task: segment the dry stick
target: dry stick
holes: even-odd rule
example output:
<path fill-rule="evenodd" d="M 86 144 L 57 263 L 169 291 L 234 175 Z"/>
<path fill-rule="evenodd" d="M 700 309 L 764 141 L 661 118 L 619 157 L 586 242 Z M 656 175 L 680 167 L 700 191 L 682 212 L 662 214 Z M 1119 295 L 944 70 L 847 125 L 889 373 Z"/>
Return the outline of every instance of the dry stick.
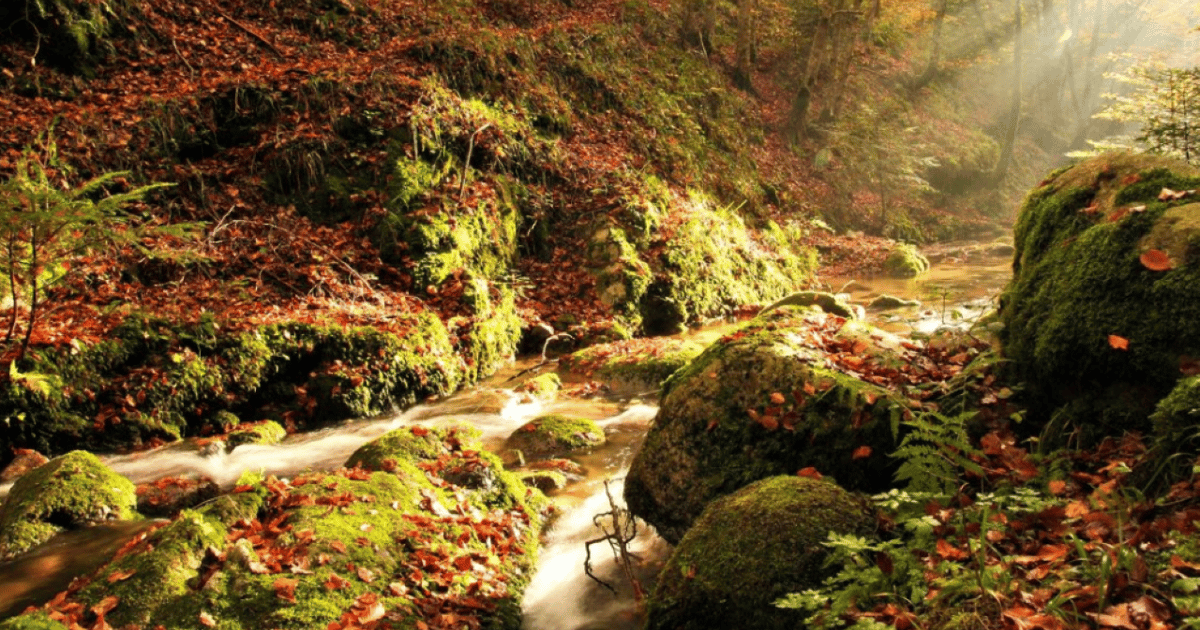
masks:
<path fill-rule="evenodd" d="M 195 69 L 191 65 L 182 54 L 177 45 L 176 39 L 172 38 L 171 41 L 173 47 L 178 56 L 188 68 L 191 75 L 194 77 L 196 73 Z"/>
<path fill-rule="evenodd" d="M 242 24 L 218 9 L 214 12 L 219 16 L 256 39 L 268 48 L 281 59 L 286 59 L 287 57 L 269 41 L 259 34 L 248 27 Z"/>
<path fill-rule="evenodd" d="M 487 123 L 475 130 L 470 139 L 469 146 L 461 178 L 459 196 L 459 203 L 461 206 L 469 172 L 471 159 L 476 136 L 483 131 L 490 127 L 492 123 Z"/>
<path fill-rule="evenodd" d="M 615 588 L 594 574 L 591 565 L 591 545 L 604 541 L 608 542 L 617 563 L 633 587 L 635 600 L 640 605 L 644 598 L 644 589 L 634 573 L 632 560 L 639 557 L 628 549 L 628 544 L 637 536 L 637 520 L 627 509 L 619 507 L 612 496 L 608 479 L 605 483 L 606 494 L 610 504 L 611 511 L 594 516 L 593 522 L 605 535 L 586 542 L 585 572 L 591 578 L 616 594 Z M 612 530 L 610 531 L 600 520 L 606 516 L 611 518 Z"/>

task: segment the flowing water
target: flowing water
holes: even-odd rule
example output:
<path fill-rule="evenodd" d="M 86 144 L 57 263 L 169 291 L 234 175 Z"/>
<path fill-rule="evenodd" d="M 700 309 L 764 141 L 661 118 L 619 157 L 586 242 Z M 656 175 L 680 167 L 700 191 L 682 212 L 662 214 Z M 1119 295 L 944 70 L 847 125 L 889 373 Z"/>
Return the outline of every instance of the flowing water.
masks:
<path fill-rule="evenodd" d="M 524 597 L 525 630 L 631 630 L 640 626 L 641 618 L 630 586 L 604 541 L 591 545 L 592 571 L 615 589 L 615 593 L 583 572 L 589 542 L 603 535 L 594 519 L 612 509 L 609 496 L 621 507 L 623 477 L 656 412 L 653 391 L 637 396 L 566 399 L 550 403 L 532 402 L 511 391 L 521 375 L 539 367 L 528 361 L 513 365 L 482 384 L 449 397 L 389 416 L 352 422 L 313 433 L 290 436 L 283 443 L 271 446 L 243 445 L 227 453 L 222 449 L 204 449 L 188 441 L 148 452 L 103 458 L 109 466 L 138 484 L 172 476 L 209 477 L 228 490 L 245 470 L 289 478 L 306 469 L 336 469 L 361 445 L 397 427 L 415 424 L 437 425 L 465 421 L 481 429 L 486 446 L 499 450 L 507 436 L 527 421 L 546 413 L 564 413 L 596 420 L 605 430 L 609 441 L 601 447 L 570 457 L 585 468 L 586 476 L 552 495 L 560 511 L 545 533 L 538 569 Z M 866 303 L 882 293 L 922 301 L 922 306 L 867 314 L 879 326 L 900 334 L 929 333 L 943 326 L 963 326 L 988 309 L 1011 272 L 1008 258 L 969 255 L 956 260 L 952 255 L 921 277 L 908 280 L 880 279 L 828 279 L 828 284 L 849 294 L 854 303 Z M 125 542 L 147 527 L 144 523 L 112 523 L 60 536 L 29 554 L 0 565 L 0 618 L 18 612 L 26 605 L 43 601 L 66 587 L 72 577 L 91 572 Z M 644 524 L 629 548 L 639 559 L 635 576 L 648 590 L 670 548 Z M 727 326 L 701 331 L 693 335 L 701 344 L 717 338 Z"/>

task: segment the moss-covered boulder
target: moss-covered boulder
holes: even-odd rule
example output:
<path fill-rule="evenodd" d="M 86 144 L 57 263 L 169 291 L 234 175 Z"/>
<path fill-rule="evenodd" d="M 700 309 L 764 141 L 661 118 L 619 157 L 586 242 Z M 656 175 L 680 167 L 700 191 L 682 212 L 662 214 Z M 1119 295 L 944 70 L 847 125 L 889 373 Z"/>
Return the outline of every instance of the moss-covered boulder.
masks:
<path fill-rule="evenodd" d="M 226 435 L 225 440 L 228 449 L 231 450 L 241 445 L 253 444 L 262 445 L 278 444 L 286 437 L 287 433 L 283 426 L 273 421 L 267 420 L 253 423 L 242 424 L 232 430 Z"/>
<path fill-rule="evenodd" d="M 1025 398 L 1034 430 L 1047 426 L 1046 437 L 1056 441 L 1075 433 L 1086 440 L 1149 427 L 1147 420 L 1156 403 L 1174 387 L 1183 366 L 1200 355 L 1200 205 L 1188 191 L 1200 187 L 1200 170 L 1180 162 L 1154 156 L 1114 154 L 1094 158 L 1054 174 L 1028 196 L 1016 225 L 1014 276 L 1001 298 L 1001 340 L 1010 378 L 1025 382 Z"/>
<path fill-rule="evenodd" d="M 508 439 L 505 446 L 507 451 L 519 451 L 523 457 L 530 459 L 538 459 L 600 445 L 606 442 L 604 431 L 594 421 L 560 414 L 551 414 L 536 418 L 517 429 Z"/>
<path fill-rule="evenodd" d="M 454 614 L 468 627 L 516 630 L 520 625 L 520 599 L 533 567 L 546 499 L 503 468 L 495 456 L 482 450 L 475 431 L 466 426 L 437 429 L 405 427 L 374 442 L 368 450 L 380 459 L 359 457 L 361 465 L 328 473 L 304 473 L 291 481 L 243 476 L 233 493 L 182 514 L 129 549 L 70 593 L 56 609 L 70 615 L 101 609 L 111 627 L 161 627 L 167 630 L 213 627 L 302 629 L 365 626 L 375 621 L 403 629 L 431 625 L 444 614 Z"/>
<path fill-rule="evenodd" d="M 875 518 L 868 502 L 828 482 L 793 476 L 781 476 L 764 479 L 711 503 L 683 538 L 661 572 L 647 611 L 646 630 L 703 630 L 719 628 L 791 629 L 804 627 L 802 612 L 773 607 L 773 601 L 789 593 L 818 587 L 831 570 L 823 565 L 826 554 L 823 544 L 830 533 L 870 536 L 875 530 Z"/>
<path fill-rule="evenodd" d="M 669 379 L 662 394 L 659 412 L 628 473 L 624 494 L 630 510 L 650 523 L 669 541 L 676 544 L 711 500 L 735 491 L 756 480 L 812 467 L 851 489 L 877 490 L 888 486 L 895 464 L 886 456 L 897 446 L 895 431 L 907 413 L 905 396 L 865 381 L 828 360 L 826 344 L 857 350 L 855 360 L 892 368 L 902 365 L 899 348 L 891 345 L 888 336 L 860 322 L 787 307 L 751 322 L 710 345 L 698 358 Z"/>
<path fill-rule="evenodd" d="M 75 451 L 49 461 L 20 478 L 13 486 L 0 512 L 0 559 L 10 558 L 46 541 L 58 532 L 110 519 L 129 519 L 134 517 L 137 500 L 133 483 L 104 466 L 92 453 Z"/>
<path fill-rule="evenodd" d="M 704 346 L 689 340 L 669 338 L 640 338 L 590 346 L 563 358 L 560 364 L 571 372 L 608 383 L 613 389 L 658 388 L 665 380 L 700 354 Z"/>
<path fill-rule="evenodd" d="M 889 253 L 883 264 L 885 273 L 890 276 L 900 278 L 915 277 L 929 270 L 930 264 L 929 260 L 913 245 L 905 243 L 899 243 Z"/>

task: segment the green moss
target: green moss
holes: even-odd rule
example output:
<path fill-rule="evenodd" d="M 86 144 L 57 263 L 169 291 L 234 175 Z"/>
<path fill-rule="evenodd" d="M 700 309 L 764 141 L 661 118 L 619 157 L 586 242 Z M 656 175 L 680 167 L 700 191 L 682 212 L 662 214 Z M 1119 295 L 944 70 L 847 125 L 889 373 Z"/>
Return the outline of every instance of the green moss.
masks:
<path fill-rule="evenodd" d="M 446 447 L 443 443 L 446 435 L 438 431 L 431 430 L 421 426 L 414 426 L 395 429 L 359 447 L 346 462 L 347 467 L 361 467 L 371 470 L 384 470 L 388 465 L 388 460 L 398 461 L 411 460 L 434 460 L 445 451 Z M 457 440 L 465 442 L 476 442 L 481 434 L 478 429 L 465 425 L 454 427 L 453 434 Z"/>
<path fill-rule="evenodd" d="M 671 375 L 697 357 L 704 348 L 693 341 L 666 338 L 628 340 L 590 346 L 572 354 L 562 360 L 562 365 L 573 372 L 608 382 L 615 388 L 642 387 L 658 388 Z"/>
<path fill-rule="evenodd" d="M 75 451 L 54 459 L 23 476 L 13 485 L 0 514 L 0 558 L 10 558 L 44 542 L 60 531 L 110 519 L 129 519 L 134 517 L 136 505 L 135 488 L 130 481 L 108 469 L 92 454 L 82 451 Z"/>
<path fill-rule="evenodd" d="M 88 607 L 94 606 L 107 597 L 116 595 L 121 603 L 108 614 L 107 619 L 116 628 L 131 624 L 139 626 L 160 624 L 168 628 L 196 627 L 200 607 L 194 596 L 198 585 L 195 579 L 200 569 L 206 550 L 210 547 L 219 550 L 224 548 L 226 531 L 223 525 L 194 511 L 184 510 L 173 522 L 149 535 L 133 553 L 122 556 L 102 569 L 99 578 L 81 590 L 77 597 Z M 131 573 L 127 579 L 108 580 L 110 575 Z"/>
<path fill-rule="evenodd" d="M 709 346 L 699 357 L 673 375 L 664 386 L 658 414 L 626 477 L 625 498 L 634 513 L 650 522 L 667 541 L 677 541 L 710 501 L 764 477 L 793 473 L 810 466 L 852 489 L 878 490 L 890 484 L 895 464 L 886 456 L 898 445 L 896 431 L 908 411 L 906 397 L 827 367 L 823 351 L 809 345 L 808 319 L 825 316 L 787 308 L 751 322 Z M 844 324 L 839 336 L 864 342 L 862 356 L 873 364 L 895 368 L 903 363 L 896 350 L 863 325 Z M 853 453 L 863 445 L 871 448 L 870 456 L 856 459 Z M 754 419 L 770 415 L 777 423 L 773 428 Z"/>
<path fill-rule="evenodd" d="M 46 612 L 37 611 L 32 613 L 10 618 L 0 623 L 0 630 L 68 630 L 66 626 L 61 623 L 50 618 Z"/>
<path fill-rule="evenodd" d="M 554 372 L 546 372 L 523 382 L 517 389 L 517 391 L 527 393 L 537 399 L 545 401 L 553 400 L 556 397 L 562 386 L 562 381 L 558 374 Z"/>
<path fill-rule="evenodd" d="M 663 250 L 659 263 L 663 272 L 649 288 L 640 306 L 647 333 L 672 332 L 680 324 L 728 314 L 734 306 L 768 301 L 793 291 L 810 280 L 815 267 L 815 253 L 801 243 L 799 228 L 784 228 L 772 222 L 756 227 L 751 226 L 731 208 L 712 209 L 707 200 L 694 194 L 691 218 L 677 228 Z"/>
<path fill-rule="evenodd" d="M 521 338 L 521 321 L 516 312 L 515 299 L 512 289 L 505 285 L 490 282 L 482 278 L 472 278 L 464 284 L 463 300 L 472 314 L 471 318 L 452 319 L 448 326 L 457 333 L 461 355 L 466 365 L 466 377 L 472 381 L 485 377 L 511 360 Z"/>
<path fill-rule="evenodd" d="M 80 349 L 49 349 L 36 354 L 24 370 L 44 375 L 59 385 L 42 389 L 11 380 L 0 386 L 0 418 L 7 418 L 8 430 L 0 434 L 0 448 L 31 448 L 51 454 L 82 446 L 95 450 L 126 448 L 155 438 L 169 439 L 224 430 L 233 415 L 285 418 L 298 425 L 312 425 L 377 414 L 455 389 L 466 377 L 477 378 L 483 370 L 479 367 L 466 368 L 442 321 L 432 312 L 396 315 L 394 325 L 409 327 L 403 335 L 375 329 L 293 323 L 264 326 L 248 332 L 225 333 L 211 318 L 192 324 L 175 324 L 141 315 L 129 316 L 109 340 Z M 502 352 L 504 344 L 516 345 L 512 310 L 495 309 L 483 316 L 506 336 L 495 334 L 502 342 L 479 346 L 478 357 L 467 356 L 474 366 L 492 367 L 512 351 Z"/>
<path fill-rule="evenodd" d="M 1193 264 L 1193 211 L 1183 202 L 1157 200 L 1163 187 L 1186 191 L 1200 185 L 1198 171 L 1180 163 L 1167 170 L 1163 159 L 1118 155 L 1091 159 L 1051 179 L 1028 197 L 1015 230 L 1016 258 L 1014 276 L 1001 299 L 1002 343 L 1009 377 L 1024 382 L 1032 429 L 1046 427 L 1047 437 L 1056 442 L 1076 433 L 1086 441 L 1148 426 L 1147 419 L 1155 403 L 1170 391 L 1179 377 L 1180 361 L 1200 354 L 1200 266 Z M 1165 271 L 1150 271 L 1138 258 L 1153 245 L 1170 251 L 1175 268 Z M 1128 350 L 1113 348 L 1110 334 L 1129 340 Z"/>
<path fill-rule="evenodd" d="M 648 606 L 646 628 L 664 630 L 744 627 L 774 629 L 802 627 L 803 618 L 799 612 L 775 608 L 772 602 L 788 593 L 818 587 L 832 569 L 824 566 L 825 552 L 824 543 L 829 533 L 869 536 L 874 532 L 875 518 L 868 502 L 827 482 L 792 476 L 780 476 L 761 480 L 708 506 L 678 545 L 663 569 Z"/>
<path fill-rule="evenodd" d="M 540 458 L 580 449 L 593 447 L 604 443 L 606 439 L 603 430 L 594 421 L 557 414 L 551 414 L 534 419 L 516 430 L 509 438 L 506 444 L 506 450 L 517 450 L 529 458 Z"/>
<path fill-rule="evenodd" d="M 286 430 L 279 423 L 267 420 L 249 424 L 243 424 L 229 432 L 226 436 L 227 448 L 232 449 L 240 445 L 249 444 L 269 445 L 280 443 L 286 436 Z"/>
<path fill-rule="evenodd" d="M 928 260 L 914 245 L 902 243 L 895 246 L 885 260 L 883 265 L 885 273 L 890 276 L 903 278 L 914 277 L 928 271 L 930 264 Z"/>

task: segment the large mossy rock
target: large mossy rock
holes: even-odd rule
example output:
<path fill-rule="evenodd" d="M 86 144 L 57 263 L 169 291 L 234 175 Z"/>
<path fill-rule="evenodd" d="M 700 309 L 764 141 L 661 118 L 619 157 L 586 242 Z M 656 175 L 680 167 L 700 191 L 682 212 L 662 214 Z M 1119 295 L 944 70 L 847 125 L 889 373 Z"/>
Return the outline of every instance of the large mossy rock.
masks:
<path fill-rule="evenodd" d="M 895 246 L 884 261 L 883 265 L 885 273 L 891 277 L 904 278 L 915 277 L 929 270 L 930 262 L 914 245 L 902 243 Z"/>
<path fill-rule="evenodd" d="M 625 497 L 631 511 L 651 523 L 668 542 L 677 543 L 710 501 L 761 479 L 813 467 L 851 490 L 880 490 L 892 480 L 894 463 L 887 456 L 896 446 L 895 430 L 907 413 L 905 397 L 840 370 L 827 358 L 823 335 L 857 349 L 856 357 L 876 365 L 900 365 L 900 352 L 887 344 L 888 336 L 858 322 L 786 307 L 754 320 L 708 347 L 697 359 L 671 377 L 664 388 L 659 411 L 643 445 L 635 457 L 626 481 Z M 819 327 L 840 325 L 834 333 Z"/>
<path fill-rule="evenodd" d="M 111 519 L 127 520 L 134 517 L 137 500 L 133 483 L 111 470 L 90 453 L 75 451 L 54 459 L 23 476 L 14 484 L 0 512 L 0 559 L 8 559 L 50 539 L 56 533 Z"/>
<path fill-rule="evenodd" d="M 1091 159 L 1051 176 L 1027 198 L 1016 225 L 1014 276 L 1001 298 L 1002 345 L 1011 378 L 1024 382 L 1031 426 L 1056 442 L 1076 433 L 1086 441 L 1148 427 L 1147 416 L 1181 376 L 1180 366 L 1200 355 L 1200 205 L 1191 194 L 1171 195 L 1163 190 L 1186 191 L 1200 187 L 1200 170 L 1180 162 L 1154 156 L 1114 154 Z M 1163 270 L 1152 257 L 1165 255 L 1171 268 Z"/>
<path fill-rule="evenodd" d="M 767 478 L 711 503 L 678 545 L 660 574 L 656 589 L 648 604 L 646 630 L 703 630 L 723 628 L 790 629 L 803 627 L 803 613 L 774 607 L 773 602 L 787 594 L 819 586 L 830 570 L 824 566 L 826 538 L 831 533 L 871 536 L 876 522 L 868 502 L 828 482 L 793 476 L 779 476 Z"/>
<path fill-rule="evenodd" d="M 565 357 L 560 364 L 571 372 L 606 382 L 613 390 L 644 389 L 657 389 L 671 375 L 697 357 L 703 351 L 703 346 L 693 341 L 671 338 L 640 338 L 590 346 Z"/>
<path fill-rule="evenodd" d="M 403 427 L 367 445 L 351 459 L 357 466 L 329 473 L 306 473 L 290 481 L 244 475 L 234 492 L 194 510 L 186 510 L 73 589 L 57 609 L 85 613 L 102 605 L 110 627 L 160 627 L 167 630 L 217 628 L 273 628 L 303 630 L 334 627 L 382 627 L 413 628 L 435 624 L 438 616 L 452 610 L 464 626 L 516 630 L 520 627 L 520 599 L 534 565 L 546 498 L 503 468 L 495 456 L 482 450 L 476 429 L 454 426 L 442 429 Z M 41 617 L 33 613 L 26 624 L 11 627 L 37 627 Z"/>

